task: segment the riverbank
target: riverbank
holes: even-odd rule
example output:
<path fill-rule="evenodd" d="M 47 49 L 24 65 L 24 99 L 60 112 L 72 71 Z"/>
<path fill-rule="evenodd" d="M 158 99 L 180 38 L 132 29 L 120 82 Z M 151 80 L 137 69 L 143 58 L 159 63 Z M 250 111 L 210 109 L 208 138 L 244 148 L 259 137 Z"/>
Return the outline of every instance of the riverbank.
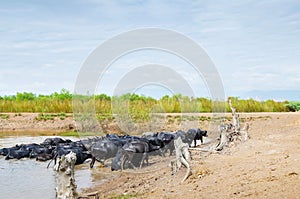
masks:
<path fill-rule="evenodd" d="M 11 133 L 16 132 L 35 132 L 49 134 L 64 132 L 76 132 L 77 130 L 75 122 L 72 113 L 42 113 L 0 113 L 0 132 L 7 132 Z M 151 125 L 147 130 L 147 122 L 134 122 L 133 128 L 129 129 L 131 133 L 136 134 L 143 132 L 154 130 L 161 131 L 175 131 L 179 129 L 186 130 L 190 128 L 200 126 L 201 128 L 208 129 L 212 118 L 213 119 L 224 117 L 228 120 L 231 120 L 231 113 L 219 113 L 215 114 L 209 113 L 169 113 L 165 114 L 158 114 L 152 118 Z M 125 132 L 128 130 L 121 127 L 124 126 L 124 122 L 118 122 L 117 118 L 103 119 L 99 121 L 100 128 L 103 133 L 120 133 Z M 266 119 L 278 115 L 298 115 L 300 112 L 283 112 L 279 113 L 273 112 L 261 112 L 257 113 L 239 113 L 241 120 L 250 122 L 255 120 Z"/>
<path fill-rule="evenodd" d="M 0 113 L 0 132 L 36 132 L 43 133 L 49 132 L 50 134 L 56 132 L 67 132 L 76 130 L 75 125 L 72 114 L 64 114 L 63 116 L 58 114 L 51 114 L 31 113 Z"/>
<path fill-rule="evenodd" d="M 180 183 L 186 171 L 184 167 L 175 175 L 171 175 L 171 170 L 168 165 L 170 161 L 160 162 L 152 158 L 149 160 L 150 166 L 137 170 L 128 170 L 115 172 L 111 172 L 109 167 L 97 168 L 97 173 L 111 173 L 111 177 L 104 179 L 100 176 L 97 181 L 102 183 L 84 191 L 89 192 L 97 191 L 101 198 L 208 198 L 206 199 L 215 198 L 287 198 L 292 199 L 297 198 L 300 194 L 299 186 L 300 182 L 300 112 L 296 113 L 252 113 L 247 115 L 240 114 L 247 118 L 253 117 L 254 119 L 248 121 L 250 125 L 249 134 L 251 139 L 244 143 L 233 147 L 221 154 L 196 151 L 191 151 L 193 160 L 191 161 L 192 175 L 184 183 Z M 169 160 L 176 158 L 173 155 Z"/>

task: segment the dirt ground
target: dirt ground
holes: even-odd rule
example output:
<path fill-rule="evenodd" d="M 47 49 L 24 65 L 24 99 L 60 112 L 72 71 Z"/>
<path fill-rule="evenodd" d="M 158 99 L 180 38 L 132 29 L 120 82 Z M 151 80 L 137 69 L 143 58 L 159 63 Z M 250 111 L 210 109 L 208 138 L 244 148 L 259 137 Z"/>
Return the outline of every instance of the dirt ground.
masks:
<path fill-rule="evenodd" d="M 299 198 L 300 192 L 300 112 L 297 113 L 259 113 L 241 114 L 242 118 L 247 118 L 250 125 L 249 134 L 251 139 L 230 148 L 221 153 L 210 153 L 191 150 L 191 154 L 193 159 L 191 162 L 192 174 L 185 182 L 181 183 L 181 181 L 186 172 L 186 168 L 182 167 L 175 175 L 171 175 L 170 160 L 176 156 L 168 157 L 164 159 L 157 157 L 150 158 L 150 166 L 137 170 L 130 170 L 111 172 L 109 167 L 98 168 L 94 168 L 94 175 L 95 186 L 86 190 L 85 193 L 98 191 L 100 198 L 213 198 Z M 207 143 L 197 147 L 207 147 Z M 212 139 L 208 137 L 206 141 Z"/>
<path fill-rule="evenodd" d="M 58 117 L 54 117 L 53 120 L 39 120 L 37 119 L 40 114 L 41 113 L 0 113 L 0 115 L 8 116 L 5 118 L 0 117 L 0 132 L 22 132 L 26 131 L 27 132 L 47 132 L 51 133 L 49 134 L 50 136 L 53 132 L 57 132 L 74 131 L 75 129 L 75 123 L 73 120 L 72 114 L 66 114 L 65 118 L 61 119 Z"/>

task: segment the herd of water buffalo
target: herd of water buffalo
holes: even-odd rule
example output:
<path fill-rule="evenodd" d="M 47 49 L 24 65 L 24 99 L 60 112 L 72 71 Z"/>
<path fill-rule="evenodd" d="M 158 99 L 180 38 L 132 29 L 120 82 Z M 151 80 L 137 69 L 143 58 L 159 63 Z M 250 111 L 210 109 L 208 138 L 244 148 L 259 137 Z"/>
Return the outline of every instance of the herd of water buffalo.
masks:
<path fill-rule="evenodd" d="M 203 136 L 207 136 L 207 131 L 196 128 L 194 129 L 190 129 L 185 132 L 181 130 L 175 132 L 145 133 L 141 136 L 107 134 L 107 136 L 84 139 L 77 141 L 72 141 L 68 139 L 64 139 L 57 137 L 45 139 L 42 143 L 38 144 L 34 143 L 30 144 L 22 144 L 7 148 L 0 148 L 0 155 L 5 156 L 6 160 L 10 159 L 33 158 L 40 161 L 44 161 L 51 160 L 48 165 L 52 162 L 52 160 L 56 161 L 56 158 L 71 152 L 71 151 L 75 153 L 77 158 L 75 164 L 82 164 L 88 159 L 92 159 L 89 166 L 92 168 L 96 160 L 104 164 L 105 160 L 112 158 L 111 167 L 112 170 L 117 170 L 131 168 L 142 167 L 145 161 L 148 166 L 148 159 L 149 155 L 159 155 L 164 157 L 168 149 L 171 156 L 174 149 L 174 140 L 179 137 L 181 137 L 182 141 L 189 144 L 190 147 L 194 140 L 194 146 L 196 146 L 196 140 L 203 142 Z"/>

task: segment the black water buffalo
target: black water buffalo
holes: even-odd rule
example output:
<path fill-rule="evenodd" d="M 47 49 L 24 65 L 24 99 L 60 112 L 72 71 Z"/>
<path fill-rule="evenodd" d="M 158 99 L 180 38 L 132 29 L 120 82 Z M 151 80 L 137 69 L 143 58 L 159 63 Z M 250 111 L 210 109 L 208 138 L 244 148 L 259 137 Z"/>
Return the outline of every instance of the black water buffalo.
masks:
<path fill-rule="evenodd" d="M 168 149 L 170 152 L 170 156 L 172 155 L 174 150 L 175 150 L 174 141 L 176 139 L 179 137 L 181 137 L 181 138 L 184 143 L 188 143 L 190 145 L 192 142 L 194 137 L 190 134 L 188 134 L 185 132 L 181 130 L 179 130 L 174 133 L 169 133 L 163 132 L 159 133 L 159 138 L 160 136 L 164 143 L 163 153 L 165 153 Z"/>
<path fill-rule="evenodd" d="M 188 139 L 192 139 L 194 142 L 194 147 L 196 147 L 196 140 L 200 140 L 202 145 L 203 141 L 203 136 L 206 137 L 207 137 L 207 131 L 205 130 L 202 131 L 201 129 L 197 128 L 192 128 L 194 129 L 190 129 L 187 131 L 187 135 Z M 187 144 L 191 145 L 191 143 L 189 143 Z"/>
<path fill-rule="evenodd" d="M 92 156 L 90 152 L 88 151 L 82 150 L 81 148 L 77 148 L 77 150 L 72 150 L 72 152 L 76 153 L 76 163 L 75 163 L 76 165 L 81 164 L 82 164 L 88 159 L 92 158 Z"/>
<path fill-rule="evenodd" d="M 30 155 L 29 153 L 29 158 L 36 158 L 36 160 L 39 160 L 44 161 L 52 159 L 52 147 L 50 147 L 38 146 L 31 150 Z"/>
<path fill-rule="evenodd" d="M 128 137 L 124 138 L 124 136 L 119 136 L 115 134 L 108 134 L 104 137 L 99 137 L 89 138 L 81 141 L 87 150 L 91 152 L 92 158 L 90 165 L 91 169 L 93 167 L 96 160 L 102 163 L 103 164 L 107 159 L 115 157 L 119 148 L 121 148 L 127 141 Z"/>
<path fill-rule="evenodd" d="M 123 151 L 122 148 L 119 148 L 119 149 L 116 155 L 113 159 L 111 165 L 111 170 L 114 171 L 121 170 L 121 162 L 124 163 L 122 166 L 123 169 L 125 169 L 129 168 L 128 161 L 126 162 L 122 162 L 123 155 Z"/>
<path fill-rule="evenodd" d="M 58 137 L 53 137 L 55 138 L 47 138 L 39 145 L 46 146 L 55 146 L 61 143 L 71 143 L 72 141 L 68 139 L 66 140 L 63 139 Z"/>
<path fill-rule="evenodd" d="M 105 138 L 105 139 L 110 141 L 112 142 L 119 147 L 121 147 L 126 144 L 129 140 L 134 139 L 129 136 L 119 136 L 115 134 L 107 134 Z"/>
<path fill-rule="evenodd" d="M 74 142 L 70 140 L 66 140 L 58 137 L 45 139 L 41 144 L 27 144 L 17 145 L 13 147 L 0 149 L 0 155 L 6 156 L 6 159 L 13 159 L 11 158 L 19 159 L 24 157 L 35 158 L 40 161 L 44 161 L 52 159 L 48 165 L 57 158 L 72 152 L 76 154 L 77 159 L 75 164 L 83 164 L 87 158 L 93 158 L 89 167 L 93 167 L 95 160 L 104 163 L 107 159 L 112 158 L 111 169 L 114 170 L 142 167 L 145 162 L 148 166 L 148 157 L 151 155 L 160 155 L 165 156 L 165 152 L 170 149 L 171 156 L 175 148 L 174 145 L 174 140 L 179 137 L 181 137 L 183 142 L 191 145 L 194 140 L 196 145 L 196 140 L 201 140 L 201 144 L 203 141 L 203 136 L 207 136 L 207 132 L 199 129 L 191 129 L 186 132 L 180 130 L 174 133 L 169 132 L 151 133 L 146 133 L 142 136 L 122 135 L 111 134 L 101 137 L 90 138 Z"/>
<path fill-rule="evenodd" d="M 93 157 L 90 166 L 93 167 L 95 160 L 96 160 L 104 164 L 105 160 L 111 158 L 115 158 L 119 149 L 123 147 L 127 144 L 126 148 L 127 146 L 128 148 L 128 143 L 141 142 L 145 142 L 149 145 L 150 143 L 152 151 L 159 149 L 161 144 L 159 143 L 154 143 L 154 141 L 153 140 L 149 140 L 143 137 L 142 137 L 127 135 L 120 136 L 115 134 L 108 134 L 104 137 L 96 139 L 84 140 L 83 141 L 83 142 L 87 148 L 91 151 Z"/>
<path fill-rule="evenodd" d="M 52 154 L 44 153 L 40 153 L 42 154 L 38 154 L 36 157 L 36 160 L 39 161 L 45 161 L 50 160 L 54 157 L 53 156 Z"/>
<path fill-rule="evenodd" d="M 0 155 L 5 156 L 9 153 L 10 148 L 1 148 L 0 151 Z"/>
<path fill-rule="evenodd" d="M 148 143 L 144 141 L 131 141 L 133 142 L 129 142 L 122 147 L 123 153 L 123 158 L 121 164 L 121 168 L 123 168 L 124 162 L 128 161 L 129 165 L 130 164 L 135 170 L 138 165 L 140 169 L 145 159 L 148 167 L 148 154 L 150 151 L 149 143 Z"/>
<path fill-rule="evenodd" d="M 77 141 L 73 142 L 68 139 L 65 140 L 56 136 L 55 138 L 49 138 L 45 139 L 42 143 L 38 144 L 35 143 L 31 144 L 25 144 L 17 145 L 13 147 L 0 149 L 0 155 L 6 156 L 5 158 L 6 160 L 11 159 L 20 159 L 26 157 L 35 158 L 40 161 L 44 161 L 52 159 L 52 160 L 67 154 L 73 151 L 76 155 L 77 159 L 75 164 L 82 164 L 87 158 L 92 158 L 91 153 L 87 150 L 82 141 Z"/>
<path fill-rule="evenodd" d="M 131 167 L 132 168 L 136 169 L 136 167 L 140 167 L 141 168 L 144 161 L 145 159 L 147 163 L 148 166 L 148 153 L 145 151 L 149 151 L 148 146 L 148 144 L 144 142 L 140 142 L 134 141 L 131 143 L 126 143 L 123 147 L 119 149 L 116 155 L 113 159 L 111 165 L 111 169 L 112 171 L 117 170 L 121 170 L 126 169 Z"/>
<path fill-rule="evenodd" d="M 91 147 L 94 145 L 95 145 L 96 142 L 100 140 L 100 138 L 96 137 L 95 138 L 91 138 L 85 139 L 81 141 L 84 146 L 87 150 L 91 151 Z"/>
<path fill-rule="evenodd" d="M 148 158 L 149 154 L 150 153 L 159 149 L 161 147 L 150 144 L 146 139 L 140 139 L 138 140 L 133 140 L 129 141 L 120 149 L 118 151 L 115 157 L 112 162 L 111 167 L 112 170 L 117 170 L 122 169 L 122 170 L 130 167 L 136 169 L 137 167 L 141 168 L 145 160 L 147 165 L 149 164 Z"/>
<path fill-rule="evenodd" d="M 112 141 L 108 140 L 98 140 L 93 146 L 92 145 L 90 150 L 91 152 L 92 158 L 92 162 L 90 163 L 90 167 L 92 168 L 96 160 L 104 164 L 105 160 L 115 157 L 120 147 Z"/>
<path fill-rule="evenodd" d="M 181 138 L 183 142 L 183 143 L 187 143 L 190 147 L 196 135 L 196 131 L 191 129 L 190 128 L 187 132 L 180 130 L 175 133 L 176 135 L 175 139 L 179 138 L 177 137 L 181 137 Z"/>
<path fill-rule="evenodd" d="M 75 165 L 81 164 L 85 162 L 86 159 L 92 158 L 92 156 L 90 152 L 83 149 L 84 148 L 78 147 L 72 147 L 67 145 L 65 146 L 59 146 L 54 149 L 52 153 L 52 159 L 49 163 L 47 167 L 47 169 L 53 160 L 54 160 L 54 164 L 56 164 L 56 159 L 61 156 L 69 154 L 71 152 L 75 153 L 76 155 L 76 160 Z M 42 155 L 41 159 L 43 157 Z"/>
<path fill-rule="evenodd" d="M 14 159 L 19 159 L 27 157 L 29 157 L 29 154 L 30 152 L 21 148 L 16 150 L 10 149 L 9 148 L 9 152 L 5 158 L 5 160 Z"/>
<path fill-rule="evenodd" d="M 155 150 L 152 152 L 156 152 L 151 154 L 152 155 L 157 155 L 164 156 L 163 147 L 165 146 L 166 142 L 166 141 L 162 139 L 162 138 L 158 136 L 158 133 L 152 133 L 152 134 L 148 132 L 147 134 L 143 134 L 141 138 L 141 140 L 148 142 L 149 142 L 149 143 L 152 147 L 152 148 L 154 147 L 160 150 Z"/>
<path fill-rule="evenodd" d="M 14 147 L 8 148 L 6 155 L 6 160 L 11 159 L 19 159 L 27 157 L 29 157 L 32 150 L 33 150 L 37 147 L 39 147 L 39 145 L 34 143 L 32 144 L 25 144 L 17 145 Z"/>
<path fill-rule="evenodd" d="M 160 132 L 157 136 L 159 140 L 161 140 L 162 145 L 161 146 L 162 156 L 165 156 L 166 151 L 169 150 L 170 152 L 170 156 L 171 156 L 175 148 L 174 145 L 174 140 L 176 136 L 175 134 L 166 132 Z"/>

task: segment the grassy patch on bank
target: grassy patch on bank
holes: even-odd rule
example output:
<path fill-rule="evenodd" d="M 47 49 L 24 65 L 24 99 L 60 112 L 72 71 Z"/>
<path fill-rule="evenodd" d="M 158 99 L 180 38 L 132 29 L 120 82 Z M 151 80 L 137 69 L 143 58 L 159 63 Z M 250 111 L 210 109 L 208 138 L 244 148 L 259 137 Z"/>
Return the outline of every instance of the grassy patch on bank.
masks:
<path fill-rule="evenodd" d="M 137 193 L 133 193 L 131 194 L 124 194 L 116 196 L 113 195 L 108 198 L 115 199 L 122 199 L 137 198 L 139 195 Z"/>
<path fill-rule="evenodd" d="M 64 112 L 60 113 L 49 113 L 51 114 L 40 113 L 36 118 L 36 120 L 41 121 L 54 120 L 55 116 L 56 117 L 62 120 L 63 120 L 67 117 L 66 113 L 62 113 Z"/>
<path fill-rule="evenodd" d="M 9 119 L 9 115 L 7 114 L 0 114 L 0 118 L 3 119 Z"/>

